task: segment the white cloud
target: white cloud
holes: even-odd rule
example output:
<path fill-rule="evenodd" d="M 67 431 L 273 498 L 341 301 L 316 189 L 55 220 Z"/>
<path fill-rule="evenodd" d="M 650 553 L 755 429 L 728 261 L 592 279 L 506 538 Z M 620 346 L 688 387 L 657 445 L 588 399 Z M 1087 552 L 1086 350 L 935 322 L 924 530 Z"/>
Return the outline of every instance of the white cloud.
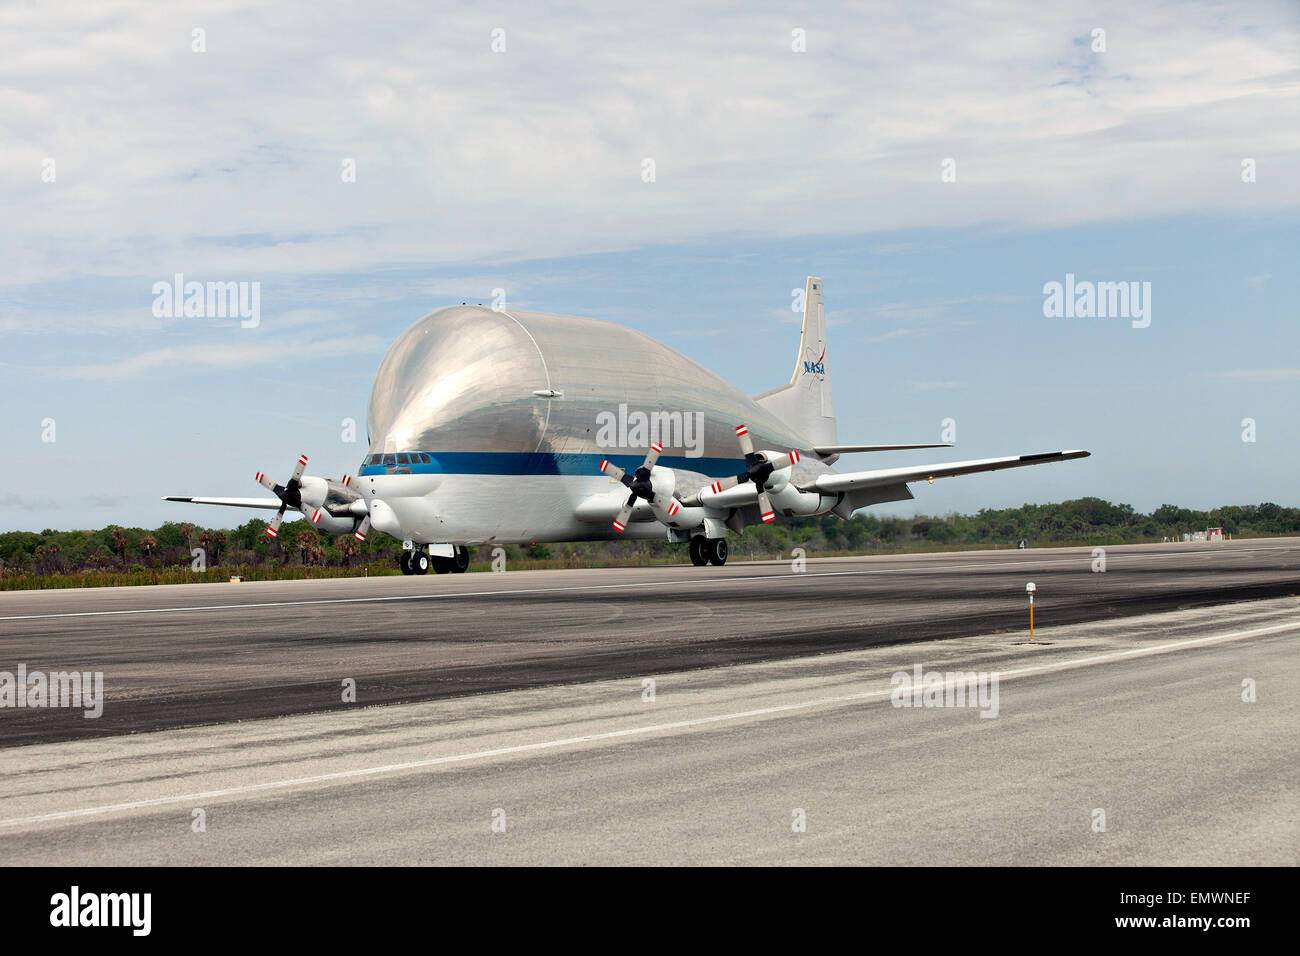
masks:
<path fill-rule="evenodd" d="M 0 8 L 0 128 L 6 133 L 0 194 L 9 227 L 0 238 L 6 284 L 71 276 L 355 272 L 383 264 L 555 257 L 715 236 L 787 236 L 995 222 L 1028 226 L 1220 211 L 1238 214 L 1300 205 L 1300 177 L 1281 174 L 1300 160 L 1300 74 L 1294 66 L 1300 14 L 1284 0 L 1223 7 L 1211 3 L 942 5 L 899 7 L 899 15 L 866 7 L 795 14 L 779 3 L 710 9 L 682 2 L 623 17 L 600 5 L 551 8 L 509 1 L 487 16 L 469 6 L 431 13 L 425 3 L 319 8 L 309 3 L 150 6 L 66 1 Z M 1094 23 L 1107 29 L 1107 53 L 1092 53 L 1086 41 Z M 808 52 L 789 52 L 792 24 L 808 29 Z M 490 52 L 489 30 L 507 30 L 508 53 Z M 1258 182 L 1239 181 L 1243 157 L 1257 159 Z M 940 183 L 940 160 L 956 158 L 957 182 Z M 190 30 L 207 30 L 207 53 L 190 52 Z M 641 182 L 642 157 L 656 159 L 657 182 Z M 357 160 L 357 183 L 341 182 L 342 159 Z M 56 160 L 57 182 L 40 181 L 46 157 Z"/>
<path fill-rule="evenodd" d="M 311 342 L 285 344 L 252 337 L 246 342 L 230 344 L 198 344 L 160 348 L 108 362 L 78 365 L 41 366 L 30 369 L 44 378 L 58 380 L 96 381 L 122 381 L 135 379 L 153 369 L 172 366 L 218 368 L 245 368 L 258 365 L 283 362 L 286 353 L 299 360 L 328 357 L 362 355 L 384 350 L 389 343 L 377 336 L 364 335 L 332 338 Z"/>
<path fill-rule="evenodd" d="M 1300 380 L 1300 368 L 1258 368 L 1256 369 L 1241 369 L 1210 372 L 1205 373 L 1207 377 L 1221 380 L 1270 382 L 1275 381 L 1291 381 Z"/>
<path fill-rule="evenodd" d="M 906 390 L 913 392 L 919 392 L 962 389 L 966 387 L 966 383 L 954 381 L 908 381 L 906 384 Z"/>

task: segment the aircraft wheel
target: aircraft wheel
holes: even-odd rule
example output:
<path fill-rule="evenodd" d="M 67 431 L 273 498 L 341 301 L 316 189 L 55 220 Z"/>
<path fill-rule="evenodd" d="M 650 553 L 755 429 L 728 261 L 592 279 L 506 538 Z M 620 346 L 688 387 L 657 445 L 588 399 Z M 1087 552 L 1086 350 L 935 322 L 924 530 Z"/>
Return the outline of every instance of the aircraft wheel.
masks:
<path fill-rule="evenodd" d="M 412 573 L 422 575 L 428 572 L 430 565 L 429 555 L 425 552 L 414 552 L 411 561 Z"/>
<path fill-rule="evenodd" d="M 450 560 L 451 565 L 450 570 L 454 573 L 465 573 L 468 569 L 470 562 L 470 555 L 468 547 L 464 546 L 454 546 L 454 556 Z"/>
<path fill-rule="evenodd" d="M 412 566 L 411 561 L 412 552 L 403 551 L 398 559 L 399 567 L 404 575 L 409 575 L 415 573 Z"/>
<path fill-rule="evenodd" d="M 716 566 L 721 566 L 725 564 L 729 553 L 729 548 L 725 538 L 709 539 L 708 546 L 708 559 L 710 563 Z"/>
<path fill-rule="evenodd" d="M 709 559 L 707 553 L 708 543 L 708 539 L 701 536 L 695 536 L 691 538 L 689 545 L 689 551 L 691 563 L 696 566 L 703 566 L 707 564 Z"/>
<path fill-rule="evenodd" d="M 453 559 L 440 556 L 433 556 L 431 560 L 433 570 L 439 574 L 449 573 L 453 571 Z"/>

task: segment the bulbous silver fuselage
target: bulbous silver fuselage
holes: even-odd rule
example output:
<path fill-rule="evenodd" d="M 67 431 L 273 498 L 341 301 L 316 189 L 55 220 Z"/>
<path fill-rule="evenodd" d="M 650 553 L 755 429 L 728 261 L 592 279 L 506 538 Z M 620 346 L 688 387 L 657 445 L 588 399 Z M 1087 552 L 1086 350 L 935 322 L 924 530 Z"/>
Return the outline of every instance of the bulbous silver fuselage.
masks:
<path fill-rule="evenodd" d="M 595 495 L 627 493 L 598 472 L 603 458 L 631 471 L 640 465 L 652 440 L 664 445 L 659 465 L 673 470 L 678 488 L 686 492 L 744 469 L 733 426 L 747 423 L 758 448 L 810 451 L 804 439 L 721 378 L 675 350 L 634 330 L 595 319 L 458 305 L 433 312 L 415 323 L 391 346 L 375 378 L 368 413 L 369 452 L 358 475 L 361 494 L 384 502 L 376 527 L 421 541 L 465 542 L 598 539 L 618 537 L 605 523 L 584 522 L 575 512 Z M 624 537 L 662 536 L 664 529 L 642 516 Z"/>
<path fill-rule="evenodd" d="M 613 447 L 599 426 L 637 414 L 661 413 L 656 436 L 664 444 L 663 465 L 701 464 L 691 459 L 727 459 L 725 474 L 733 473 L 738 453 L 733 427 L 747 422 L 759 447 L 803 448 L 802 439 L 730 384 L 682 354 L 632 329 L 593 319 L 515 311 L 504 312 L 478 306 L 456 306 L 435 311 L 415 323 L 390 348 L 374 381 L 368 415 L 370 454 L 423 450 L 437 457 L 450 453 L 570 457 L 644 454 L 649 442 L 637 440 L 636 418 Z M 703 419 L 703 435 L 687 434 L 686 416 Z M 546 466 L 539 460 L 520 464 Z"/>

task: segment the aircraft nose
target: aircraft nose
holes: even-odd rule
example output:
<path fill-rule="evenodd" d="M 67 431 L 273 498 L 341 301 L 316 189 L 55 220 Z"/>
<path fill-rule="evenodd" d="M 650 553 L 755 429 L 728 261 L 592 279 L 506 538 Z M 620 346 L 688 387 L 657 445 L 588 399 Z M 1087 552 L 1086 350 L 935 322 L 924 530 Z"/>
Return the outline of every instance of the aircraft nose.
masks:
<path fill-rule="evenodd" d="M 392 508 L 380 499 L 372 499 L 368 502 L 371 524 L 373 528 L 392 537 L 402 538 L 401 524 Z"/>

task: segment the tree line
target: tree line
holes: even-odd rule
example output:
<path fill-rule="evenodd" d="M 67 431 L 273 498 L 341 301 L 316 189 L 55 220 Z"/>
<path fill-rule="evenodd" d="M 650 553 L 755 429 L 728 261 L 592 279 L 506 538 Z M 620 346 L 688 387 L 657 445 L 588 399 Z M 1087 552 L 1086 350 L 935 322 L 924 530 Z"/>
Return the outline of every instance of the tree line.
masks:
<path fill-rule="evenodd" d="M 1030 546 L 1077 543 L 1102 545 L 1180 539 L 1183 533 L 1221 526 L 1228 535 L 1249 537 L 1300 534 L 1300 510 L 1267 503 L 1199 511 L 1166 504 L 1145 515 L 1129 506 L 1091 497 L 1050 504 L 1028 504 L 1012 509 L 983 509 L 972 515 L 893 517 L 859 513 L 847 522 L 830 515 L 750 528 L 732 541 L 732 558 L 769 558 L 802 547 L 808 554 L 894 551 L 925 547 L 1013 547 L 1022 539 Z M 0 533 L 0 577 L 48 576 L 98 572 L 126 574 L 165 570 L 256 569 L 273 572 L 289 569 L 354 569 L 395 563 L 401 543 L 382 535 L 372 535 L 363 544 L 350 535 L 323 535 L 305 519 L 283 523 L 275 540 L 264 534 L 268 522 L 257 517 L 233 529 L 206 528 L 190 523 L 169 522 L 153 529 L 114 526 L 93 530 Z M 622 541 L 505 546 L 506 565 L 537 566 L 556 562 L 570 566 L 670 559 L 680 551 L 664 541 Z M 491 546 L 474 549 L 475 563 L 491 561 Z"/>

